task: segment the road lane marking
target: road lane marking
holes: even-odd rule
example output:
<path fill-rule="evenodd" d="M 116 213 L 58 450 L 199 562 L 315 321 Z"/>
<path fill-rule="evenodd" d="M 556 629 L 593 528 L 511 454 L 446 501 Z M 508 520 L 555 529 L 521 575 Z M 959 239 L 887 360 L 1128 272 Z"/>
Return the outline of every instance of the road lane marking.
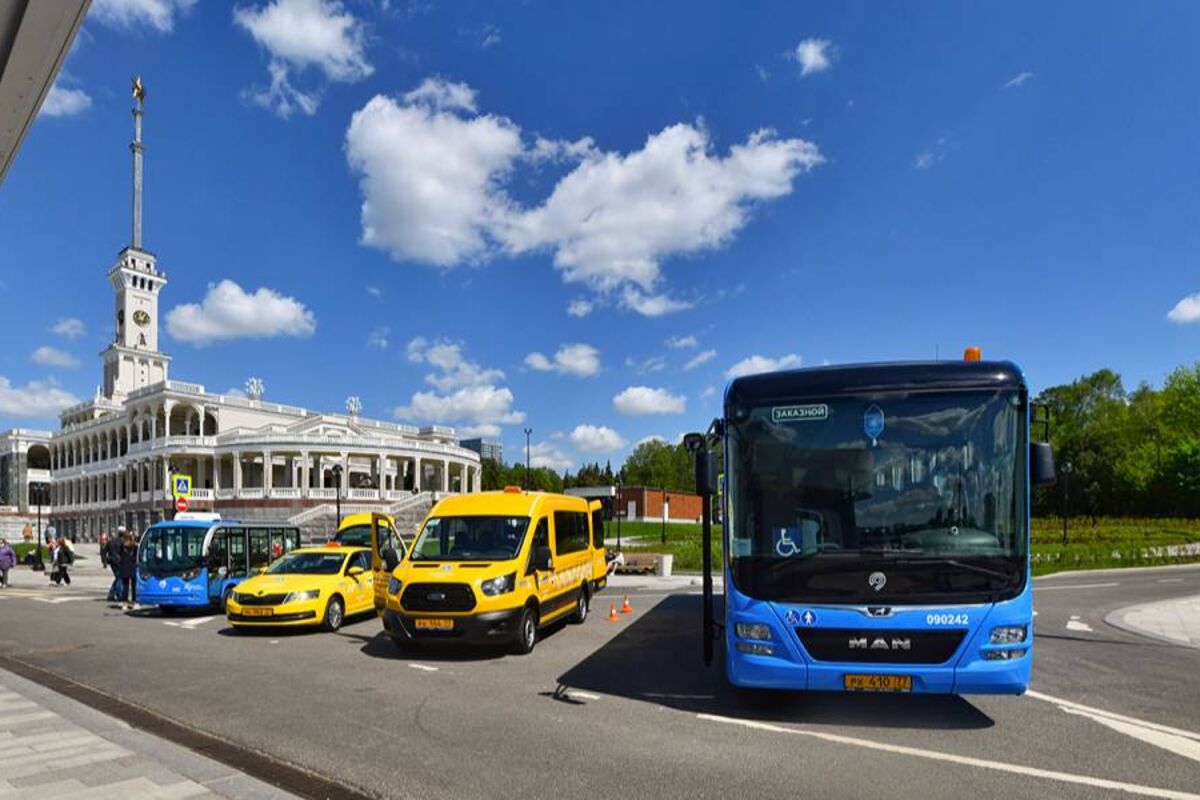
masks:
<path fill-rule="evenodd" d="M 1059 708 L 1066 713 L 1085 717 L 1115 731 L 1190 759 L 1200 762 L 1200 741 L 1155 730 L 1144 726 L 1112 719 L 1105 716 L 1065 707 Z"/>
<path fill-rule="evenodd" d="M 1034 586 L 1034 591 L 1045 591 L 1060 590 L 1079 589 L 1094 588 L 1113 587 L 1121 585 L 1119 582 L 1107 582 L 1103 583 L 1077 584 L 1062 586 Z"/>
<path fill-rule="evenodd" d="M 1159 579 L 1156 583 L 1180 583 L 1184 582 L 1184 578 L 1168 578 L 1164 579 Z"/>
<path fill-rule="evenodd" d="M 180 623 L 183 628 L 194 629 L 198 626 L 218 618 L 219 615 L 215 615 L 211 616 L 201 617 L 186 620 Z"/>
<path fill-rule="evenodd" d="M 1067 630 L 1086 632 L 1094 632 L 1093 628 L 1087 623 L 1080 621 L 1080 617 L 1077 615 L 1072 615 L 1065 626 Z"/>
<path fill-rule="evenodd" d="M 415 663 L 409 663 L 408 666 L 412 668 L 424 671 L 433 672 L 438 671 L 438 667 Z"/>
<path fill-rule="evenodd" d="M 1066 709 L 1071 709 L 1108 718 L 1116 721 L 1128 723 L 1165 733 L 1194 740 L 1200 741 L 1200 733 L 1172 727 L 1108 711 L 1076 702 L 1056 697 L 1032 690 L 1028 690 L 1025 696 L 1054 704 Z"/>
<path fill-rule="evenodd" d="M 891 744 L 837 734 L 784 727 L 774 724 L 701 713 L 696 716 L 703 720 L 735 725 L 763 731 L 782 733 L 818 739 L 828 742 L 929 760 L 1002 772 L 1096 788 L 1113 790 L 1146 797 L 1163 798 L 1170 800 L 1200 800 L 1200 794 L 1147 786 L 1101 778 L 989 760 L 900 745 Z"/>

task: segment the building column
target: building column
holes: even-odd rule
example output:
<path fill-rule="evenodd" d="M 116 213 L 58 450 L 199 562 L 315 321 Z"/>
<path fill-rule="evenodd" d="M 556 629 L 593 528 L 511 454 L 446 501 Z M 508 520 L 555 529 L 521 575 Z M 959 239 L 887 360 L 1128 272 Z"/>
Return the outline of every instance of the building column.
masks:
<path fill-rule="evenodd" d="M 311 487 L 310 479 L 312 463 L 311 453 L 307 452 L 301 452 L 300 456 L 301 460 L 301 477 L 300 482 L 302 489 L 302 496 L 308 496 L 308 491 Z"/>
<path fill-rule="evenodd" d="M 242 455 L 240 451 L 233 452 L 233 488 L 235 493 L 239 493 L 243 487 L 242 474 L 242 468 L 241 459 Z"/>
<path fill-rule="evenodd" d="M 273 453 L 269 451 L 263 451 L 262 457 L 263 463 L 262 481 L 264 494 L 264 497 L 268 497 L 273 483 Z"/>
<path fill-rule="evenodd" d="M 170 423 L 171 412 L 175 404 L 174 401 L 168 400 L 164 402 L 164 438 L 168 438 L 171 436 Z"/>

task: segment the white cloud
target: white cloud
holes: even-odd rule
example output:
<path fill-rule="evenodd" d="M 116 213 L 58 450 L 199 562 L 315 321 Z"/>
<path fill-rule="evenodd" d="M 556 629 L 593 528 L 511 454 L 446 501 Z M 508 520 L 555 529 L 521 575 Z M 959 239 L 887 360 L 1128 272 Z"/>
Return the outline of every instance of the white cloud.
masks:
<path fill-rule="evenodd" d="M 89 95 L 81 89 L 60 88 L 55 82 L 47 95 L 38 114 L 50 117 L 59 117 L 72 116 L 83 112 L 91 107 L 92 101 Z"/>
<path fill-rule="evenodd" d="M 488 423 L 483 424 L 459 426 L 456 430 L 457 435 L 463 439 L 477 438 L 494 439 L 499 437 L 502 433 L 502 429 L 499 425 Z"/>
<path fill-rule="evenodd" d="M 700 399 L 706 399 L 714 396 L 717 394 L 718 390 L 716 386 L 708 385 L 710 386 L 705 387 L 700 394 Z"/>
<path fill-rule="evenodd" d="M 698 367 L 712 360 L 716 357 L 717 353 L 716 349 L 709 349 L 698 354 L 684 365 L 683 370 L 689 371 Z"/>
<path fill-rule="evenodd" d="M 79 366 L 79 361 L 72 355 L 62 350 L 48 346 L 40 346 L 31 355 L 31 360 L 39 364 L 67 368 L 73 368 Z"/>
<path fill-rule="evenodd" d="M 128 30 L 145 26 L 159 33 L 170 33 L 173 29 L 177 17 L 185 13 L 195 5 L 196 0 L 93 0 L 87 16 L 113 28 Z"/>
<path fill-rule="evenodd" d="M 57 386 L 53 381 L 31 381 L 20 387 L 13 386 L 7 377 L 0 376 L 0 414 L 18 417 L 50 419 L 63 410 L 80 402 L 78 398 Z"/>
<path fill-rule="evenodd" d="M 537 135 L 533 146 L 525 154 L 525 159 L 533 163 L 575 163 L 598 154 L 593 137 L 584 137 L 573 141 L 569 140 L 549 139 Z"/>
<path fill-rule="evenodd" d="M 683 349 L 694 348 L 699 345 L 697 339 L 693 334 L 680 337 L 672 336 L 666 340 L 667 346 L 673 349 Z"/>
<path fill-rule="evenodd" d="M 292 84 L 294 73 L 312 69 L 320 72 L 326 80 L 336 82 L 355 82 L 372 74 L 374 68 L 365 60 L 366 30 L 364 24 L 347 10 L 339 0 L 274 0 L 259 8 L 234 8 L 234 22 L 249 33 L 269 54 L 268 70 L 272 81 L 268 88 L 251 90 L 247 95 L 253 102 L 272 109 L 285 119 L 297 110 L 308 115 L 315 113 L 319 104 L 319 90 L 302 91 Z"/>
<path fill-rule="evenodd" d="M 587 316 L 594 310 L 595 304 L 591 301 L 583 299 L 575 299 L 568 305 L 567 312 L 570 316 L 581 318 Z"/>
<path fill-rule="evenodd" d="M 367 286 L 366 291 L 373 296 L 377 298 L 382 296 L 382 291 L 379 287 L 371 286 Z"/>
<path fill-rule="evenodd" d="M 752 355 L 738 362 L 727 370 L 726 377 L 731 379 L 747 375 L 770 372 L 801 367 L 802 361 L 801 356 L 794 354 L 788 354 L 778 358 L 774 358 L 757 355 Z"/>
<path fill-rule="evenodd" d="M 793 57 L 801 66 L 801 76 L 806 76 L 828 70 L 832 65 L 832 44 L 829 40 L 810 38 L 801 41 L 794 50 Z"/>
<path fill-rule="evenodd" d="M 652 356 L 640 361 L 636 360 L 631 357 L 627 357 L 624 362 L 625 366 L 631 369 L 637 374 L 647 374 L 663 370 L 666 366 L 666 358 L 663 356 Z"/>
<path fill-rule="evenodd" d="M 472 114 L 477 112 L 476 92 L 464 83 L 446 81 L 439 78 L 427 77 L 418 87 L 402 96 L 407 105 L 422 105 L 439 110 L 465 111 Z"/>
<path fill-rule="evenodd" d="M 368 347 L 382 350 L 386 350 L 389 345 L 390 328 L 387 326 L 377 326 L 368 336 L 367 343 Z"/>
<path fill-rule="evenodd" d="M 683 413 L 686 409 L 686 397 L 679 395 L 674 395 L 663 389 L 640 386 L 632 386 L 627 388 L 613 398 L 613 406 L 621 414 L 634 416 L 641 415 Z"/>
<path fill-rule="evenodd" d="M 406 348 L 406 356 L 411 363 L 427 363 L 441 372 L 430 374 L 425 377 L 426 382 L 443 392 L 461 387 L 476 386 L 495 383 L 504 379 L 505 375 L 501 369 L 485 368 L 464 358 L 461 344 L 446 342 L 430 343 L 422 337 L 417 337 L 409 342 Z"/>
<path fill-rule="evenodd" d="M 284 296 L 269 288 L 261 287 L 253 293 L 248 293 L 232 280 L 226 279 L 215 285 L 211 284 L 202 302 L 179 305 L 172 309 L 166 316 L 167 329 L 173 338 L 201 346 L 224 340 L 247 338 L 268 338 L 278 336 L 309 336 L 315 332 L 316 320 L 312 312 L 296 299 Z"/>
<path fill-rule="evenodd" d="M 931 166 L 935 162 L 935 157 L 933 153 L 925 151 L 918 154 L 914 159 L 914 167 L 917 169 L 925 169 Z"/>
<path fill-rule="evenodd" d="M 789 194 L 795 178 L 823 162 L 816 145 L 800 139 L 779 139 L 771 129 L 758 130 L 724 154 L 717 153 L 705 128 L 678 123 L 648 137 L 642 148 L 627 154 L 599 151 L 588 137 L 569 143 L 541 139 L 526 148 L 519 126 L 506 118 L 477 113 L 476 95 L 469 87 L 432 78 L 399 100 L 377 95 L 355 114 L 345 136 L 350 167 L 361 176 L 363 243 L 387 251 L 396 261 L 412 261 L 444 267 L 482 261 L 502 250 L 512 255 L 548 250 L 566 282 L 583 284 L 603 296 L 618 290 L 621 306 L 651 317 L 692 307 L 662 290 L 660 264 L 664 258 L 724 247 L 746 223 L 757 204 Z M 509 197 L 504 188 L 519 165 L 559 158 L 579 161 L 558 182 L 542 204 L 524 208 Z M 593 306 L 574 303 L 570 313 L 582 317 Z"/>
<path fill-rule="evenodd" d="M 359 175 L 363 201 L 361 211 L 362 243 L 385 250 L 397 261 L 413 261 L 447 268 L 484 257 L 490 244 L 487 232 L 507 205 L 497 183 L 521 152 L 520 132 L 508 120 L 488 115 L 469 118 L 425 104 L 404 103 L 378 95 L 353 115 L 346 137 L 346 155 L 351 166 Z"/>
<path fill-rule="evenodd" d="M 57 321 L 49 330 L 51 333 L 65 337 L 69 339 L 74 339 L 85 335 L 86 331 L 85 325 L 80 319 L 74 318 L 64 318 Z"/>
<path fill-rule="evenodd" d="M 570 440 L 579 450 L 589 453 L 602 453 L 615 451 L 625 446 L 626 442 L 615 430 L 605 426 L 598 426 L 587 424 L 582 424 L 575 427 L 569 436 Z"/>
<path fill-rule="evenodd" d="M 668 443 L 667 439 L 660 435 L 654 434 L 643 437 L 635 443 L 635 447 L 652 442 Z"/>
<path fill-rule="evenodd" d="M 1034 73 L 1030 71 L 1022 71 L 1004 84 L 1001 89 L 1018 88 L 1024 85 L 1025 82 L 1034 76 Z"/>
<path fill-rule="evenodd" d="M 413 394 L 409 404 L 395 409 L 396 417 L 436 423 L 463 423 L 465 437 L 472 432 L 482 436 L 497 437 L 500 432 L 499 425 L 523 423 L 527 415 L 513 409 L 514 396 L 509 388 L 495 385 L 505 377 L 502 370 L 483 367 L 466 359 L 459 344 L 429 341 L 423 337 L 417 337 L 406 345 L 406 356 L 410 362 L 430 364 L 436 371 L 425 376 L 425 380 L 439 392 L 418 392 Z"/>
<path fill-rule="evenodd" d="M 556 352 L 552 361 L 540 352 L 530 353 L 525 360 L 526 365 L 537 371 L 551 371 L 583 377 L 596 375 L 600 369 L 599 352 L 596 348 L 586 344 L 563 344 Z"/>
<path fill-rule="evenodd" d="M 1167 315 L 1167 318 L 1173 322 L 1180 324 L 1192 323 L 1200 321 L 1200 293 L 1183 297 Z"/>
<path fill-rule="evenodd" d="M 561 472 L 574 466 L 575 460 L 568 454 L 551 442 L 538 442 L 530 445 L 530 464 L 536 468 L 546 468 Z M 524 457 L 524 448 L 521 448 L 521 456 Z"/>

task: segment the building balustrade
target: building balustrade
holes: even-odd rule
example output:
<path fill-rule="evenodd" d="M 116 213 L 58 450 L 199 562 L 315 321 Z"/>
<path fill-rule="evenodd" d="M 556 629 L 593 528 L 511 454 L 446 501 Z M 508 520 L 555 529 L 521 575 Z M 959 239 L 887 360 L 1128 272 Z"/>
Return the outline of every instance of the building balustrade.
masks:
<path fill-rule="evenodd" d="M 356 500 L 379 500 L 379 491 L 375 489 L 352 488 L 345 491 L 345 497 Z"/>
<path fill-rule="evenodd" d="M 256 488 L 249 488 L 243 487 L 237 491 L 238 499 L 264 499 L 264 489 L 260 487 Z"/>
<path fill-rule="evenodd" d="M 270 490 L 270 498 L 275 499 L 297 499 L 301 497 L 301 489 L 298 487 L 277 487 Z"/>

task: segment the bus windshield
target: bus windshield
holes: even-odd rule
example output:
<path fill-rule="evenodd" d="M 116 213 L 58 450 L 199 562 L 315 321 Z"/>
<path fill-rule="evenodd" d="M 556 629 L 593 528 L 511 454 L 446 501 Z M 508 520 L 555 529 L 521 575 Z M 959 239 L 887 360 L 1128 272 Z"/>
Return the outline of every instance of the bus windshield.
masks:
<path fill-rule="evenodd" d="M 183 572 L 196 569 L 203 565 L 203 544 L 207 531 L 205 527 L 185 526 L 166 526 L 149 528 L 142 538 L 139 549 L 139 564 L 141 569 L 155 575 L 163 575 Z"/>
<path fill-rule="evenodd" d="M 733 410 L 729 437 L 730 549 L 733 578 L 743 592 L 765 598 L 833 602 L 926 601 L 949 594 L 1012 595 L 1024 584 L 1026 551 L 1024 406 L 1021 392 L 1009 390 L 978 392 L 917 392 L 774 404 Z"/>
<path fill-rule="evenodd" d="M 458 517 L 434 517 L 426 522 L 413 547 L 411 554 L 411 560 L 508 560 L 514 558 L 520 550 L 530 517 L 462 516 Z"/>

